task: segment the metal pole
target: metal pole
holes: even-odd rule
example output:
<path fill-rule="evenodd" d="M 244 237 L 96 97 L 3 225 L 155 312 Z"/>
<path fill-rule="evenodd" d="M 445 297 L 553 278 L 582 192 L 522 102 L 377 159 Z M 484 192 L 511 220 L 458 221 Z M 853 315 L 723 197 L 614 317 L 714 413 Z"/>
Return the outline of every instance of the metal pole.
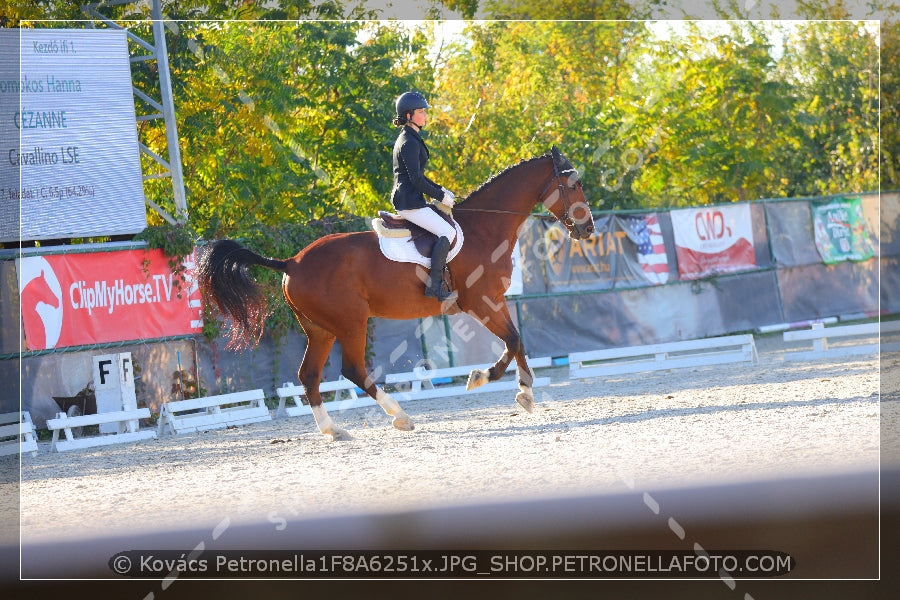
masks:
<path fill-rule="evenodd" d="M 161 9 L 161 0 L 152 0 L 152 19 L 155 49 L 157 60 L 161 95 L 169 155 L 169 169 L 173 187 L 174 201 L 176 208 L 176 218 L 179 223 L 185 223 L 188 218 L 180 153 L 169 69 L 164 28 Z"/>

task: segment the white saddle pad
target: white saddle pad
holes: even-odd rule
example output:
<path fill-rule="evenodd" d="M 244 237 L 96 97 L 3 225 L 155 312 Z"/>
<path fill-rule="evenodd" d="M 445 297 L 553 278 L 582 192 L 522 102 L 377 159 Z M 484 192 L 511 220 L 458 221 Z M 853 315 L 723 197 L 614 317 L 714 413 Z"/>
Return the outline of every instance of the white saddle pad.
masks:
<path fill-rule="evenodd" d="M 431 261 L 430 257 L 423 257 L 416 249 L 412 241 L 410 236 L 400 237 L 386 237 L 379 234 L 379 245 L 384 256 L 390 260 L 398 262 L 407 262 L 419 264 L 428 269 L 431 269 Z M 448 254 L 447 261 L 449 263 L 458 254 L 462 247 L 464 240 L 463 233 L 458 223 L 454 221 L 454 226 L 456 230 L 458 239 L 451 248 Z"/>

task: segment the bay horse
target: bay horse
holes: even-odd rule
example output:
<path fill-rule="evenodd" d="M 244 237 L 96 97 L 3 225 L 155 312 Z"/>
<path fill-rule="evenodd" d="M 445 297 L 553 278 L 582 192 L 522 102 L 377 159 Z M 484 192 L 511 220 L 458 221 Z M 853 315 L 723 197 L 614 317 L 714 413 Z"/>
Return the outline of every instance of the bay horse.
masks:
<path fill-rule="evenodd" d="M 256 265 L 282 272 L 282 293 L 309 340 L 297 375 L 305 390 L 319 431 L 333 440 L 351 439 L 350 435 L 330 419 L 319 392 L 322 371 L 335 339 L 341 343 L 343 376 L 367 392 L 393 420 L 393 426 L 401 430 L 413 430 L 413 422 L 392 396 L 376 385 L 364 366 L 368 318 L 373 317 L 405 320 L 440 315 L 443 307 L 436 298 L 424 296 L 424 270 L 418 264 L 389 261 L 381 252 L 375 231 L 329 234 L 311 243 L 292 258 L 283 260 L 264 257 L 231 240 L 213 241 L 203 249 L 197 264 L 198 281 L 204 296 L 212 300 L 221 314 L 232 319 L 230 349 L 253 347 L 261 338 L 268 309 L 267 297 L 249 269 Z M 503 341 L 506 349 L 490 369 L 471 371 L 467 390 L 501 378 L 513 358 L 516 362 L 519 391 L 515 400 L 530 414 L 533 410 L 533 373 L 528 366 L 521 338 L 508 311 L 504 294 L 509 285 L 513 266 L 511 254 L 522 226 L 538 203 L 542 203 L 575 240 L 588 238 L 594 230 L 593 218 L 577 172 L 554 145 L 549 153 L 519 162 L 489 179 L 453 208 L 453 215 L 464 234 L 464 245 L 448 266 L 451 279 L 458 292 L 457 309 L 468 313 Z"/>

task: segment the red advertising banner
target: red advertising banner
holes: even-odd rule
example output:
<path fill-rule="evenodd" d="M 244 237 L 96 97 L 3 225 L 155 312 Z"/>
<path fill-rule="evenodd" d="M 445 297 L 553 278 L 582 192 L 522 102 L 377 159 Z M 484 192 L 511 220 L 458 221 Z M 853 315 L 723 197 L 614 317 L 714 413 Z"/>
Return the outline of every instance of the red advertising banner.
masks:
<path fill-rule="evenodd" d="M 29 351 L 75 346 L 195 334 L 202 329 L 200 293 L 193 278 L 193 254 L 185 260 L 187 281 L 176 287 L 176 278 L 168 265 L 168 259 L 161 250 L 126 250 L 122 251 L 25 257 L 17 260 L 17 268 L 25 346 Z"/>
<path fill-rule="evenodd" d="M 670 211 L 672 221 L 680 280 L 691 280 L 713 275 L 733 272 L 756 268 L 756 261 L 750 208 L 748 204 L 695 208 Z"/>

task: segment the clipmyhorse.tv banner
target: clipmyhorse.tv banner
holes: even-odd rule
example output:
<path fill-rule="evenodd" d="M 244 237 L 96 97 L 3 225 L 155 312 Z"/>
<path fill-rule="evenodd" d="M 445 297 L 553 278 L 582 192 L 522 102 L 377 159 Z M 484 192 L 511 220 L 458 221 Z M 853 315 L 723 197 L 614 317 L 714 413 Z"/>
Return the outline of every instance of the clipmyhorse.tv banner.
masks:
<path fill-rule="evenodd" d="M 188 267 L 188 282 L 180 282 L 170 269 L 166 255 L 160 250 L 127 250 L 110 252 L 23 257 L 16 262 L 26 349 L 32 351 L 64 347 L 194 334 L 202 329 L 200 293 L 190 277 L 193 257 L 184 264 Z"/>

